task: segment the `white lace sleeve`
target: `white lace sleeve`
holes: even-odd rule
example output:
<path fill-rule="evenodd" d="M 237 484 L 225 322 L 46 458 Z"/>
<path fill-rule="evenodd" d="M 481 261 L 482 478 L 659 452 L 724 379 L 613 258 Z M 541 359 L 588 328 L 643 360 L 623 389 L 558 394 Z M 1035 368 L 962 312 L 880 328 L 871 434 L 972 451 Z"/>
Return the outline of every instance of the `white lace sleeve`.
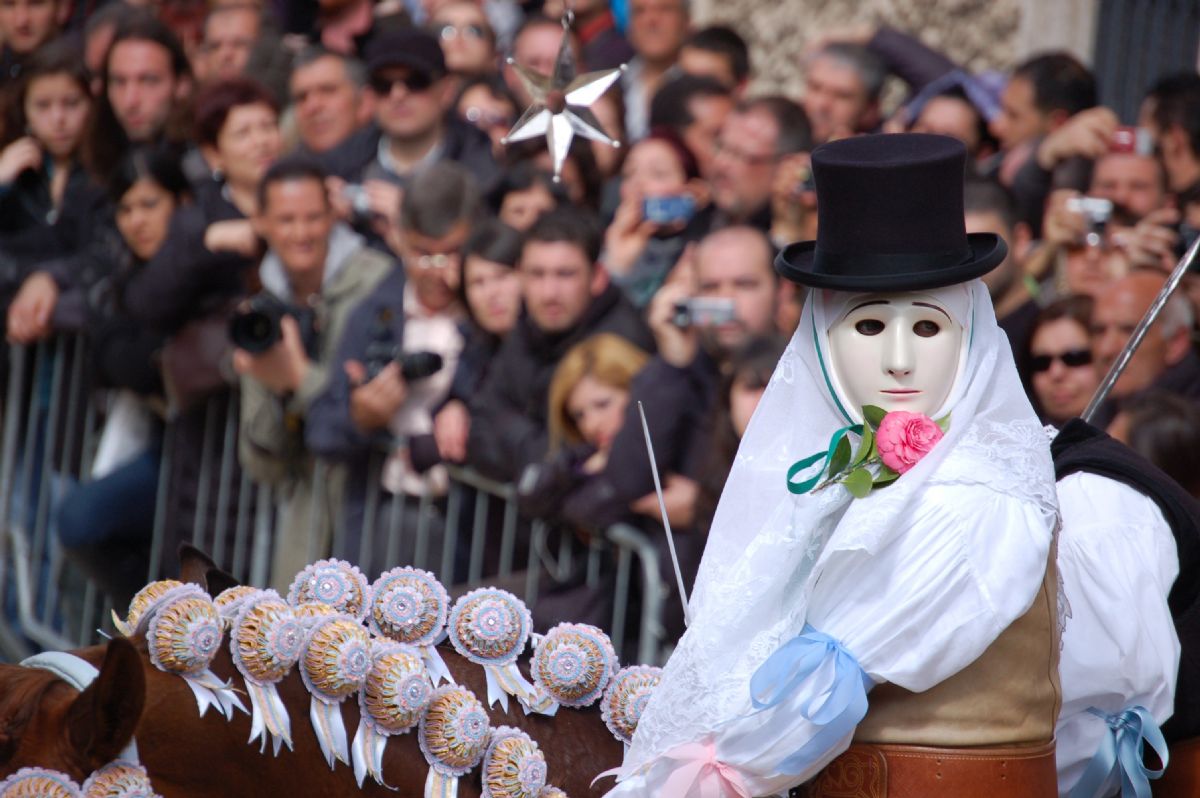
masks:
<path fill-rule="evenodd" d="M 1083 472 L 1064 478 L 1057 487 L 1063 520 L 1058 559 L 1064 592 L 1072 610 L 1064 632 L 1060 669 L 1063 703 L 1056 732 L 1059 788 L 1064 795 L 1077 781 L 1108 731 L 1104 719 L 1087 712 L 1091 706 L 1113 715 L 1133 705 L 1145 706 L 1161 726 L 1172 714 L 1180 647 L 1166 598 L 1178 572 L 1178 560 L 1170 528 L 1152 500 L 1122 483 Z"/>

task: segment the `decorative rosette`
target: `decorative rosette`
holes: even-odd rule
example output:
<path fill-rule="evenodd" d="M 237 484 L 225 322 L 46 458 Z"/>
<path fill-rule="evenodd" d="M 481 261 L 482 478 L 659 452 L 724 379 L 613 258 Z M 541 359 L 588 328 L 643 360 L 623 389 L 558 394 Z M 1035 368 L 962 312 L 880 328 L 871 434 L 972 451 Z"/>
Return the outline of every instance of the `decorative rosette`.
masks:
<path fill-rule="evenodd" d="M 80 787 L 66 774 L 41 768 L 28 767 L 19 770 L 0 783 L 0 798 L 81 798 L 82 794 Z"/>
<path fill-rule="evenodd" d="M 566 792 L 557 787 L 548 785 L 538 794 L 538 798 L 569 798 Z"/>
<path fill-rule="evenodd" d="M 327 559 L 309 565 L 296 576 L 289 590 L 288 602 L 294 606 L 307 603 L 325 604 L 360 621 L 364 618 L 369 601 L 369 586 L 366 578 L 357 567 L 343 560 Z"/>
<path fill-rule="evenodd" d="M 373 641 L 373 664 L 359 696 L 360 722 L 351 750 L 355 775 L 360 788 L 368 771 L 376 781 L 383 785 L 382 758 L 388 736 L 406 733 L 418 724 L 430 702 L 434 688 L 418 648 L 389 641 Z"/>
<path fill-rule="evenodd" d="M 134 634 L 147 610 L 159 600 L 168 592 L 177 588 L 184 587 L 184 583 L 174 580 L 162 580 L 150 583 L 137 592 L 131 601 L 125 621 L 120 620 L 113 609 L 112 618 L 115 628 L 123 635 L 127 637 Z"/>
<path fill-rule="evenodd" d="M 430 767 L 425 789 L 425 796 L 456 795 L 458 778 L 465 775 L 480 763 L 488 746 L 490 731 L 490 723 L 486 711 L 475 695 L 468 688 L 452 685 L 445 685 L 435 691 L 425 714 L 420 721 L 418 735 L 419 745 Z"/>
<path fill-rule="evenodd" d="M 146 626 L 146 640 L 151 662 L 160 670 L 181 676 L 195 694 L 201 716 L 213 705 L 228 719 L 232 719 L 234 707 L 246 711 L 230 683 L 221 681 L 208 667 L 222 644 L 223 622 L 213 601 L 198 586 L 186 585 L 168 591 L 147 611 L 148 623 L 139 622 L 138 627 Z"/>
<path fill-rule="evenodd" d="M 370 639 L 367 631 L 358 620 L 345 613 L 315 621 L 309 633 L 301 660 L 301 675 L 312 696 L 310 707 L 310 718 L 323 753 L 331 769 L 337 759 L 350 765 L 347 736 L 340 710 L 340 702 L 363 687 L 372 665 Z"/>
<path fill-rule="evenodd" d="M 227 624 L 233 621 L 244 604 L 250 597 L 260 592 L 258 588 L 246 585 L 237 585 L 223 591 L 215 597 L 214 601 L 222 618 L 226 620 Z"/>
<path fill-rule="evenodd" d="M 600 705 L 603 720 L 610 731 L 617 739 L 626 745 L 630 744 L 639 721 L 653 691 L 662 679 L 662 669 L 657 667 L 637 665 L 621 669 L 613 678 L 605 692 Z"/>
<path fill-rule="evenodd" d="M 462 656 L 484 667 L 487 680 L 488 705 L 493 707 L 498 700 L 504 710 L 508 709 L 508 695 L 516 696 L 528 713 L 536 697 L 536 689 L 523 676 L 515 662 L 528 643 L 533 621 L 524 603 L 511 593 L 493 588 L 479 588 L 459 598 L 450 613 L 448 624 L 449 637 L 454 647 Z"/>
<path fill-rule="evenodd" d="M 534 741 L 523 731 L 506 726 L 502 726 L 493 731 L 490 743 L 484 757 L 482 768 L 483 788 L 481 798 L 538 798 L 546 784 L 547 768 L 544 756 Z"/>
<path fill-rule="evenodd" d="M 547 695 L 558 704 L 579 708 L 589 706 L 598 700 L 618 669 L 618 660 L 610 640 L 606 634 L 596 627 L 584 624 L 560 623 L 537 642 L 531 662 L 531 674 L 540 694 Z M 554 708 L 538 708 L 548 714 L 554 714 Z"/>
<path fill-rule="evenodd" d="M 83 784 L 82 791 L 84 798 L 162 798 L 154 791 L 146 769 L 139 764 L 121 760 L 116 760 L 92 774 Z"/>
<path fill-rule="evenodd" d="M 264 590 L 241 600 L 241 607 L 232 622 L 231 649 L 233 662 L 245 680 L 252 707 L 252 725 L 249 743 L 261 738 L 260 750 L 264 749 L 269 738 L 276 756 L 282 744 L 292 748 L 290 718 L 275 685 L 285 677 L 301 656 L 306 638 L 306 629 L 287 603 L 273 590 Z"/>
<path fill-rule="evenodd" d="M 454 684 L 454 680 L 435 646 L 443 636 L 449 612 L 450 603 L 447 591 L 432 573 L 411 567 L 398 567 L 383 573 L 371 586 L 372 601 L 368 616 L 369 627 L 378 635 L 419 648 L 435 684 L 443 680 Z"/>

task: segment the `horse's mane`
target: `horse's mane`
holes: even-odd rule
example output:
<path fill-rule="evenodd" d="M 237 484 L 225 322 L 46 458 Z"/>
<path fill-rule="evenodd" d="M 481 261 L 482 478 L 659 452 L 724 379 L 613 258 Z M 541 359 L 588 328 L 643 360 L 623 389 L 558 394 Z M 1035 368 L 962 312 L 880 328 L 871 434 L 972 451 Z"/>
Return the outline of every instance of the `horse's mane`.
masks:
<path fill-rule="evenodd" d="M 47 692 L 61 681 L 48 671 L 31 668 L 14 667 L 11 674 L 6 677 L 3 690 L 0 694 L 0 764 L 12 757 L 22 733 L 40 707 Z"/>

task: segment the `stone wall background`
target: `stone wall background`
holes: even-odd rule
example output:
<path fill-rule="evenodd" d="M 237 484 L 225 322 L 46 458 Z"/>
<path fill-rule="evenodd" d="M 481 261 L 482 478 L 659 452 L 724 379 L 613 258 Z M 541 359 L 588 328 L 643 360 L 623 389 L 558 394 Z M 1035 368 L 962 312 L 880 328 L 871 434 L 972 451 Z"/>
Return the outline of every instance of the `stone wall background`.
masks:
<path fill-rule="evenodd" d="M 974 71 L 1009 68 L 1031 52 L 1052 47 L 1068 49 L 1090 63 L 1097 0 L 692 0 L 696 24 L 729 24 L 750 42 L 756 76 L 753 92 L 781 92 L 795 97 L 803 93 L 801 60 L 806 48 L 819 38 L 863 23 L 886 24 L 914 35 Z"/>

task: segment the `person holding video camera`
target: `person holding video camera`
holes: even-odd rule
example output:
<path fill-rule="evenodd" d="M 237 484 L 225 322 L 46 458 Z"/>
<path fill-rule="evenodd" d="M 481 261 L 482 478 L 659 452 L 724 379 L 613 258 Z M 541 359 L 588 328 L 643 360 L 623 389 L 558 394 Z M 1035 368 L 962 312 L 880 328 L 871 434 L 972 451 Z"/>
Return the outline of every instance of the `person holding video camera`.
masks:
<path fill-rule="evenodd" d="M 284 585 L 308 562 L 328 551 L 333 523 L 331 504 L 312 502 L 313 459 L 305 445 L 303 431 L 311 405 L 327 381 L 335 345 L 354 307 L 397 273 L 394 261 L 366 247 L 363 239 L 337 220 L 325 190 L 326 172 L 314 162 L 297 156 L 278 161 L 266 173 L 259 188 L 259 209 L 252 222 L 269 248 L 258 269 L 263 291 L 243 304 L 231 322 L 230 336 L 236 346 L 234 365 L 242 379 L 239 454 L 243 467 L 257 480 L 279 486 L 285 499 L 273 557 L 273 584 Z"/>

